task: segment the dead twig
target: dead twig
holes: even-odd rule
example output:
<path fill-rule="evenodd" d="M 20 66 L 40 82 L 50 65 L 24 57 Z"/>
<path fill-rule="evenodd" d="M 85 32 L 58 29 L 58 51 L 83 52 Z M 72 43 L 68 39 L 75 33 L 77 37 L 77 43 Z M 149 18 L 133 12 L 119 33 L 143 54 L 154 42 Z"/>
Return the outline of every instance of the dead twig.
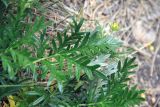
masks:
<path fill-rule="evenodd" d="M 127 43 L 125 43 L 124 46 L 134 49 L 135 51 L 130 54 L 129 56 L 131 56 L 137 53 L 139 53 L 145 56 L 150 57 L 152 56 L 150 54 L 143 51 L 143 49 L 144 49 L 149 46 L 149 44 L 145 44 L 145 45 L 139 48 L 133 45 L 132 46 Z"/>
<path fill-rule="evenodd" d="M 160 45 L 157 46 L 159 47 L 157 47 L 153 57 L 152 64 L 150 72 L 150 75 L 152 78 L 154 69 L 155 64 L 154 66 L 156 58 L 159 50 L 160 49 Z M 156 33 L 157 31 L 157 35 L 159 30 L 159 25 L 158 25 L 157 29 Z M 159 42 L 160 40 L 160 36 L 158 40 Z"/>
<path fill-rule="evenodd" d="M 157 46 L 159 47 L 157 47 L 153 57 L 151 69 L 150 74 L 151 78 L 153 76 L 154 66 L 156 65 L 154 65 L 158 52 L 160 48 L 160 45 Z"/>
<path fill-rule="evenodd" d="M 159 96 L 155 103 L 153 107 L 157 107 L 158 104 L 160 100 L 160 96 Z"/>

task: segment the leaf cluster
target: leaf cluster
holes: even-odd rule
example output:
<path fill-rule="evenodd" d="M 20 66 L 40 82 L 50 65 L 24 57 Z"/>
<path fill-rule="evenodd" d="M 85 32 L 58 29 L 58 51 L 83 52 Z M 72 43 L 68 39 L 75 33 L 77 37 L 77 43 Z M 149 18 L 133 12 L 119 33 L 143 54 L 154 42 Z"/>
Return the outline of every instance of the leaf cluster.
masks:
<path fill-rule="evenodd" d="M 57 31 L 53 39 L 47 34 L 47 30 L 48 23 L 45 19 L 45 17 L 37 16 L 36 17 L 31 7 L 34 6 L 35 1 L 26 0 L 10 1 L 0 0 L 2 7 L 0 11 L 2 14 L 0 23 L 0 99 L 2 100 L 11 95 L 13 96 L 17 107 L 32 107 L 36 106 L 43 107 L 81 107 L 79 106 L 88 107 L 96 107 L 94 106 L 103 107 L 126 107 L 133 106 L 140 103 L 143 99 L 140 97 L 141 91 L 136 89 L 136 87 L 130 87 L 126 84 L 129 80 L 130 70 L 137 66 L 133 64 L 135 59 L 125 59 L 124 63 L 118 60 L 118 66 L 114 65 L 115 71 L 117 72 L 111 72 L 111 69 L 108 70 L 109 74 L 106 74 L 106 71 L 100 70 L 101 66 L 99 63 L 90 63 L 98 56 L 105 55 L 109 55 L 108 60 L 118 59 L 118 53 L 116 50 L 121 44 L 114 38 L 110 36 L 102 36 L 101 32 L 98 28 L 90 31 L 81 31 L 82 26 L 85 21 L 84 19 L 77 19 L 73 17 L 69 27 L 68 27 L 62 31 Z"/>

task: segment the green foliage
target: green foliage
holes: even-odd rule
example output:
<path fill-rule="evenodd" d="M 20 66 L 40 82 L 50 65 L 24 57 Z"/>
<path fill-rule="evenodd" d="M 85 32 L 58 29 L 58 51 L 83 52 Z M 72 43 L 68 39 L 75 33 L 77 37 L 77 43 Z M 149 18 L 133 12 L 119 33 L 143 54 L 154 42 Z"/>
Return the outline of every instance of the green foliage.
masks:
<path fill-rule="evenodd" d="M 81 107 L 79 106 L 88 107 L 96 107 L 94 106 L 103 107 L 126 107 L 133 106 L 140 103 L 143 99 L 139 96 L 143 91 L 136 89 L 136 86 L 130 87 L 126 84 L 129 80 L 130 70 L 137 66 L 133 64 L 135 59 L 125 59 L 124 64 L 116 57 L 119 53 L 115 50 L 122 45 L 114 38 L 110 36 L 102 36 L 99 28 L 92 31 L 82 31 L 81 28 L 85 20 L 83 19 L 79 19 L 74 18 L 69 27 L 60 32 L 57 31 L 57 35 L 53 39 L 46 33 L 48 24 L 44 17 L 35 16 L 31 8 L 36 2 L 28 0 L 21 0 L 9 2 L 4 0 L 0 0 L 2 7 L 0 11 L 2 14 L 0 22 L 1 23 L 0 28 L 0 99 L 3 99 L 10 95 L 14 96 L 14 100 L 17 107 L 32 107 L 36 106 L 43 107 Z M 101 66 L 100 62 L 104 63 L 105 59 L 102 59 L 92 63 L 97 56 L 101 58 L 101 55 L 108 55 L 107 60 L 112 61 L 117 64 L 108 63 L 108 67 L 107 71 L 103 70 L 100 70 Z M 30 22 L 27 20 L 31 20 L 35 20 Z"/>

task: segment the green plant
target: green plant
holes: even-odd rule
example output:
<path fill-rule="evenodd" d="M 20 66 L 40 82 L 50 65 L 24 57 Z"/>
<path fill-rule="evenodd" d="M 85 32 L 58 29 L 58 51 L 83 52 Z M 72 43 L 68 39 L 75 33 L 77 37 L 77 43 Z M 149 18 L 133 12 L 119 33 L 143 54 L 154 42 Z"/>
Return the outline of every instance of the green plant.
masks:
<path fill-rule="evenodd" d="M 73 22 L 71 22 L 69 27 L 60 32 L 57 31 L 57 35 L 53 39 L 46 33 L 48 24 L 44 17 L 38 16 L 35 19 L 35 14 L 33 14 L 31 6 L 34 6 L 34 1 L 26 0 L 22 0 L 7 2 L 5 0 L 1 0 L 2 9 L 1 10 L 2 16 L 0 22 L 0 61 L 0 99 L 3 100 L 9 98 L 6 96 L 13 96 L 17 107 L 35 106 L 44 107 L 89 107 L 126 107 L 133 106 L 140 103 L 143 99 L 139 95 L 144 91 L 137 90 L 135 86 L 129 88 L 126 82 L 130 80 L 128 77 L 130 74 L 129 70 L 135 68 L 134 62 L 135 58 L 130 59 L 126 58 L 123 64 L 118 58 L 118 53 L 116 50 L 122 44 L 112 37 L 101 35 L 102 34 L 99 28 L 92 31 L 82 31 L 81 28 L 84 22 L 84 19 L 79 19 L 73 18 Z M 107 70 L 100 70 L 101 66 L 100 62 L 106 61 L 100 57 L 108 55 L 107 60 L 115 63 L 107 63 L 108 67 Z M 28 22 L 28 20 L 35 20 L 32 22 Z M 96 57 L 100 58 L 95 60 Z"/>

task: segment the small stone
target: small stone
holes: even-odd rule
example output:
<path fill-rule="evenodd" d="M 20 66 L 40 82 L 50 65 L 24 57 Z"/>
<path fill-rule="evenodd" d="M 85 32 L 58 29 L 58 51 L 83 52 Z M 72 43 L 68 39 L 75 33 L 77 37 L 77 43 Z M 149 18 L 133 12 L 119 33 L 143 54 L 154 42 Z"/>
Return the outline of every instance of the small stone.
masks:
<path fill-rule="evenodd" d="M 133 33 L 136 40 L 144 44 L 150 44 L 154 42 L 156 38 L 156 34 L 154 30 L 152 29 L 150 29 L 148 30 L 143 27 L 143 22 L 141 21 L 137 21 L 134 27 L 133 28 Z"/>
<path fill-rule="evenodd" d="M 151 100 L 153 104 L 156 102 L 155 96 L 154 98 L 153 96 Z"/>

